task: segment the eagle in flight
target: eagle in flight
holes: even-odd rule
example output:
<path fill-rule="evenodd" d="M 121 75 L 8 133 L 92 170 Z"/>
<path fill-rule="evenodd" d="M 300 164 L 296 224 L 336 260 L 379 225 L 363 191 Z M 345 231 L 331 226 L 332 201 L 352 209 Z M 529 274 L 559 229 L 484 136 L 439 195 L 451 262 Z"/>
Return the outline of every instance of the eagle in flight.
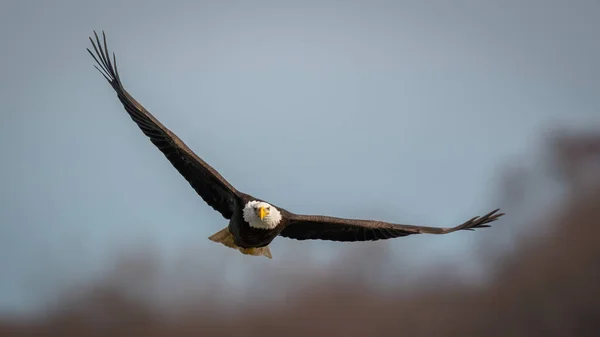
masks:
<path fill-rule="evenodd" d="M 348 219 L 329 216 L 296 214 L 271 203 L 238 190 L 233 186 L 212 167 L 192 151 L 177 135 L 167 128 L 126 91 L 120 79 L 114 53 L 111 58 L 107 48 L 106 37 L 103 31 L 103 44 L 94 30 L 95 41 L 90 37 L 95 54 L 87 47 L 87 50 L 97 63 L 96 67 L 114 89 L 125 110 L 138 127 L 163 154 L 205 202 L 229 221 L 228 226 L 208 237 L 213 241 L 238 250 L 243 254 L 273 258 L 268 245 L 278 236 L 300 240 L 316 239 L 346 242 L 383 240 L 417 234 L 445 234 L 461 230 L 470 230 L 487 227 L 504 214 L 495 210 L 480 217 L 474 217 L 458 226 L 446 228 L 401 224 L 372 220 Z"/>

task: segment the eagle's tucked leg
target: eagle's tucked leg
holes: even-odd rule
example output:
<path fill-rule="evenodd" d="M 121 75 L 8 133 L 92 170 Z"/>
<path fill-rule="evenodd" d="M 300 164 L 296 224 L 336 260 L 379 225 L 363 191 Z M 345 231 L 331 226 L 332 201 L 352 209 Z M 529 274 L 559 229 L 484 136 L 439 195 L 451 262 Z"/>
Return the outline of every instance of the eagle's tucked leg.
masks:
<path fill-rule="evenodd" d="M 235 243 L 233 237 L 228 228 L 229 227 L 225 227 L 225 228 L 214 234 L 209 237 L 209 240 L 219 243 L 221 243 L 226 246 L 234 249 L 238 249 L 239 248 Z"/>
<path fill-rule="evenodd" d="M 256 256 L 264 256 L 272 260 L 272 256 L 268 246 L 255 248 L 243 248 L 236 245 L 234 241 L 233 236 L 229 231 L 228 227 L 227 227 L 210 236 L 209 240 L 219 243 L 231 248 L 239 250 L 242 254 Z"/>
<path fill-rule="evenodd" d="M 272 260 L 272 256 L 270 250 L 268 246 L 264 246 L 266 247 L 252 248 L 239 248 L 240 252 L 243 254 L 247 255 L 260 256 L 264 256 Z"/>

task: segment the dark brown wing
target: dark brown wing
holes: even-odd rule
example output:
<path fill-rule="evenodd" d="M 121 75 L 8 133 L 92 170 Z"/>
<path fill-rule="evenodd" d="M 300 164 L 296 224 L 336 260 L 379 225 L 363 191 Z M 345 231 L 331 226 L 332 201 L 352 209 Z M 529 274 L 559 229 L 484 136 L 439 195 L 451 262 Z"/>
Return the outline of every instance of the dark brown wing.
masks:
<path fill-rule="evenodd" d="M 108 81 L 116 92 L 120 101 L 131 118 L 151 141 L 167 158 L 178 171 L 190 184 L 205 202 L 227 219 L 231 218 L 236 201 L 241 194 L 231 185 L 214 169 L 189 149 L 183 141 L 163 125 L 124 89 L 117 70 L 116 59 L 114 53 L 112 63 L 108 52 L 105 35 L 103 31 L 104 49 L 95 31 L 94 32 L 97 44 L 90 38 L 96 55 L 87 49 L 97 63 L 96 67 Z"/>
<path fill-rule="evenodd" d="M 284 237 L 300 240 L 315 239 L 335 241 L 373 241 L 383 239 L 387 239 L 405 236 L 413 234 L 445 234 L 460 230 L 472 230 L 476 228 L 490 227 L 489 223 L 495 221 L 505 213 L 495 213 L 500 209 L 497 209 L 481 217 L 475 217 L 458 226 L 449 228 L 420 226 L 396 224 L 378 221 L 349 219 L 338 218 L 325 216 L 305 215 L 298 215 L 294 214 L 290 215 L 288 226 L 283 229 L 280 235 Z"/>

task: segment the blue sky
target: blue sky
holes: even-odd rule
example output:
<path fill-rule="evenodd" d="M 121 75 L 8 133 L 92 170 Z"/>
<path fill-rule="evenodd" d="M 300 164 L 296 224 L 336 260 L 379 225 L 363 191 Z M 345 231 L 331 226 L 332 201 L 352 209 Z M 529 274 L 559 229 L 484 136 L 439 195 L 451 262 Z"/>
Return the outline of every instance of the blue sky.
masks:
<path fill-rule="evenodd" d="M 39 307 L 53 294 L 102 275 L 121 250 L 149 244 L 166 263 L 185 254 L 197 255 L 202 268 L 213 268 L 217 276 L 236 284 L 255 268 L 281 270 L 291 263 L 318 264 L 358 248 L 323 242 L 301 243 L 281 238 L 273 243 L 274 261 L 250 259 L 205 239 L 226 225 L 226 221 L 205 204 L 126 115 L 110 86 L 93 67 L 93 61 L 85 50 L 92 30 L 106 30 L 109 48 L 116 53 L 122 80 L 130 93 L 236 187 L 296 212 L 379 219 L 405 223 L 449 226 L 498 207 L 500 176 L 506 166 L 533 163 L 547 132 L 559 126 L 582 131 L 600 126 L 600 70 L 599 61 L 600 4 L 595 1 L 517 0 L 497 1 L 252 1 L 95 2 L 66 0 L 49 2 L 8 0 L 0 6 L 0 36 L 3 42 L 0 70 L 0 151 L 5 159 L 0 169 L 0 313 L 26 312 Z M 417 253 L 397 256 L 402 270 L 417 273 L 421 268 L 468 257 L 479 241 L 494 234 L 487 233 L 409 238 L 379 244 L 387 249 Z M 216 258 L 228 268 L 213 267 Z"/>

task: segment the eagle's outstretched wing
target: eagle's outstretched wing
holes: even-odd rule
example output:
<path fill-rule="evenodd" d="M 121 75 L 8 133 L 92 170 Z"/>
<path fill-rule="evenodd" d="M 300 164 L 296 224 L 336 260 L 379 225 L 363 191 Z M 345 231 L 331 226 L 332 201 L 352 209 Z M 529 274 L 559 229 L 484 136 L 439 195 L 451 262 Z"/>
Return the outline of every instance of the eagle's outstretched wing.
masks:
<path fill-rule="evenodd" d="M 279 234 L 284 237 L 300 240 L 315 239 L 335 241 L 370 241 L 393 238 L 415 234 L 445 234 L 460 230 L 472 230 L 476 228 L 490 227 L 489 223 L 495 221 L 505 213 L 495 213 L 500 209 L 497 209 L 481 217 L 475 217 L 455 227 L 447 228 L 396 224 L 385 222 L 368 220 L 346 219 L 326 216 L 312 215 L 302 215 L 292 214 L 288 224 Z"/>
<path fill-rule="evenodd" d="M 114 53 L 112 63 L 107 48 L 105 35 L 103 31 L 104 47 L 94 30 L 96 44 L 90 36 L 90 40 L 96 55 L 88 48 L 87 50 L 97 63 L 96 67 L 108 81 L 116 92 L 119 99 L 129 115 L 142 131 L 189 183 L 208 205 L 220 213 L 227 219 L 231 218 L 236 200 L 240 197 L 240 193 L 230 184 L 214 169 L 189 149 L 183 141 L 162 124 L 124 89 L 117 70 L 116 59 Z"/>

